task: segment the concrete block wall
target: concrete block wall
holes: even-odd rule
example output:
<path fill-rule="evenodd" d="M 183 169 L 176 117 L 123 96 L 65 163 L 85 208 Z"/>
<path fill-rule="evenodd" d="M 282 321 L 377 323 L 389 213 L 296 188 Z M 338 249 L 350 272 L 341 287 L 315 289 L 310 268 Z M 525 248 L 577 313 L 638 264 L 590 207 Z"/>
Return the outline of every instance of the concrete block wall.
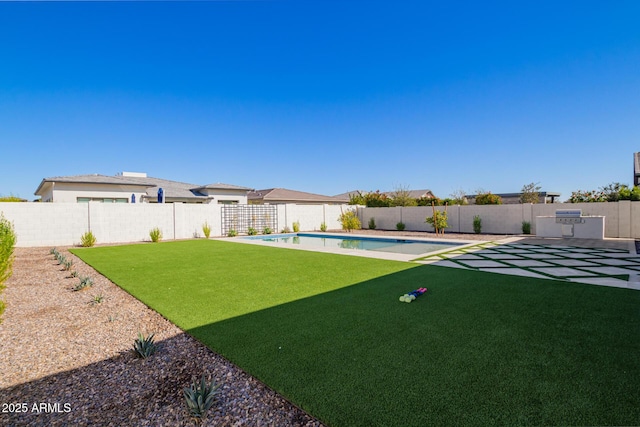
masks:
<path fill-rule="evenodd" d="M 89 202 L 91 203 L 0 203 L 0 210 L 6 218 L 13 222 L 18 237 L 17 246 L 23 247 L 36 246 L 62 246 L 77 245 L 85 232 L 92 231 L 99 243 L 121 243 L 143 241 L 150 241 L 149 231 L 157 226 L 162 231 L 164 240 L 185 239 L 196 237 L 203 237 L 202 226 L 206 221 L 211 227 L 211 237 L 222 236 L 221 205 L 215 204 L 149 204 L 145 203 L 129 204 Z M 341 212 L 341 205 L 278 205 L 278 232 L 286 225 L 291 229 L 293 221 L 300 221 L 302 231 L 310 231 L 319 230 L 322 222 L 326 223 L 329 229 L 340 229 L 338 218 Z M 343 210 L 353 208 L 345 206 Z"/>
<path fill-rule="evenodd" d="M 221 221 L 221 209 L 219 204 L 175 204 L 175 212 L 176 234 L 179 239 L 185 238 L 204 237 L 202 227 L 206 221 L 211 229 L 210 236 L 219 236 L 222 234 L 221 230 L 222 226 Z"/>
<path fill-rule="evenodd" d="M 18 236 L 17 247 L 77 245 L 82 234 L 91 229 L 99 243 L 121 243 L 139 241 L 149 241 L 149 231 L 156 226 L 162 230 L 164 240 L 192 238 L 196 235 L 203 236 L 202 226 L 206 220 L 212 228 L 211 236 L 221 236 L 221 204 L 113 204 L 92 202 L 88 203 L 0 203 L 0 212 L 13 223 Z M 520 234 L 522 221 L 530 221 L 535 235 L 536 216 L 555 216 L 555 209 L 582 209 L 583 215 L 605 215 L 605 237 L 640 238 L 640 202 L 623 201 L 614 203 L 492 205 L 488 206 L 451 206 L 447 208 L 450 226 L 446 232 L 473 233 L 473 217 L 478 214 L 482 220 L 482 232 L 492 234 Z M 278 232 L 287 225 L 291 230 L 293 221 L 300 221 L 301 231 L 316 231 L 323 221 L 329 229 L 340 229 L 339 216 L 344 210 L 357 208 L 345 205 L 289 205 L 278 205 Z M 395 230 L 399 221 L 405 222 L 406 230 L 432 231 L 432 227 L 425 222 L 426 217 L 432 215 L 432 207 L 412 207 L 372 208 L 358 207 L 358 214 L 362 222 L 363 228 L 367 228 L 369 219 L 374 216 L 378 229 Z M 444 207 L 436 207 L 440 212 Z"/>
<path fill-rule="evenodd" d="M 322 221 L 326 223 L 328 229 L 337 229 L 341 228 L 338 218 L 342 211 L 340 205 L 329 205 L 327 204 L 321 205 L 284 204 L 286 205 L 278 205 L 278 233 L 286 226 L 293 231 L 293 222 L 298 221 L 300 224 L 300 231 L 319 231 Z M 343 206 L 342 210 L 353 209 L 353 207 Z"/>
<path fill-rule="evenodd" d="M 473 222 L 475 216 L 479 216 L 481 220 L 482 233 L 497 234 L 520 234 L 522 231 L 522 222 L 524 218 L 530 216 L 530 204 L 510 204 L 508 205 L 479 205 L 457 206 L 460 212 L 459 229 L 461 233 L 474 233 Z M 524 214 L 529 210 L 529 215 Z"/>
<path fill-rule="evenodd" d="M 81 237 L 88 229 L 88 204 L 70 204 L 62 203 L 58 204 L 48 203 L 0 203 L 0 211 L 7 220 L 12 221 L 17 235 L 17 246 L 39 246 L 72 245 L 78 243 Z"/>
<path fill-rule="evenodd" d="M 163 240 L 174 239 L 173 214 L 173 204 L 148 204 L 144 203 L 134 204 L 106 204 L 92 201 L 89 205 L 91 230 L 99 243 L 110 243 L 140 241 L 150 241 L 149 231 L 157 226 L 162 232 Z"/>
<path fill-rule="evenodd" d="M 614 238 L 640 238 L 640 202 L 622 201 L 614 203 L 542 204 L 485 205 L 448 206 L 447 210 L 449 227 L 445 230 L 450 232 L 473 233 L 473 217 L 479 215 L 482 221 L 482 232 L 490 234 L 522 234 L 522 221 L 529 221 L 532 227 L 532 235 L 536 232 L 536 216 L 555 216 L 555 211 L 559 209 L 581 209 L 584 216 L 605 216 L 605 237 Z M 427 216 L 432 216 L 433 207 L 405 207 L 371 208 L 362 207 L 357 209 L 364 228 L 368 228 L 369 218 L 374 218 L 378 229 L 395 230 L 397 222 L 401 221 L 405 223 L 406 230 L 413 231 L 433 231 L 432 227 L 424 222 Z M 445 207 L 435 207 L 439 211 L 443 211 Z"/>

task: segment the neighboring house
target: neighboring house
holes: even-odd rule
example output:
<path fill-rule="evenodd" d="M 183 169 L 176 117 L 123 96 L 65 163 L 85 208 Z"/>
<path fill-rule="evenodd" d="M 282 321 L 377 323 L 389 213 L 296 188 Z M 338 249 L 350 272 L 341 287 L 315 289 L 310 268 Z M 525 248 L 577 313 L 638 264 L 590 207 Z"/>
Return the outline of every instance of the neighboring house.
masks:
<path fill-rule="evenodd" d="M 272 189 L 257 190 L 249 192 L 248 197 L 249 204 L 285 204 L 289 203 L 296 204 L 339 204 L 348 203 L 348 198 L 346 199 L 298 191 L 281 188 L 270 188 Z"/>
<path fill-rule="evenodd" d="M 522 193 L 502 193 L 498 194 L 494 194 L 501 197 L 503 204 L 519 204 Z M 553 192 L 538 192 L 539 198 L 537 203 L 545 204 L 550 203 L 554 203 L 556 198 L 559 198 L 561 193 Z M 475 204 L 475 199 L 477 195 L 467 195 L 466 197 L 470 205 L 471 204 Z"/>
<path fill-rule="evenodd" d="M 421 190 L 408 190 L 408 195 L 412 198 L 418 199 L 421 198 L 433 198 L 435 197 L 433 193 L 428 189 L 425 189 Z M 393 192 L 386 192 L 385 194 L 389 197 L 393 197 L 395 191 L 391 191 Z"/>
<path fill-rule="evenodd" d="M 194 203 L 247 204 L 247 194 L 252 188 L 219 183 L 204 185 L 198 185 L 156 178 L 148 177 L 146 173 L 123 172 L 115 176 L 107 176 L 97 174 L 44 178 L 35 192 L 42 202 L 65 202 L 70 203 L 95 201 L 109 203 L 158 203 L 158 192 L 162 189 L 164 203 Z"/>
<path fill-rule="evenodd" d="M 640 186 L 640 152 L 636 152 L 635 154 L 634 152 L 634 174 L 633 185 L 636 186 Z"/>

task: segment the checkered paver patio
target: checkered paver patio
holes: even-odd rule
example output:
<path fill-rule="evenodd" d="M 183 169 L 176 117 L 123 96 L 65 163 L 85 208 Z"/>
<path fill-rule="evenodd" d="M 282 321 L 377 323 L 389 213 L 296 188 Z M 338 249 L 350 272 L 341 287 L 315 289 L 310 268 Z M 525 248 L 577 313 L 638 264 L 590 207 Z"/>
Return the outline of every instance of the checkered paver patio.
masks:
<path fill-rule="evenodd" d="M 480 271 L 567 281 L 606 286 L 628 288 L 640 290 L 640 255 L 618 248 L 590 248 L 562 245 L 548 245 L 517 243 L 485 242 L 472 247 L 465 248 L 464 252 L 457 250 L 430 256 L 415 261 L 422 263 L 448 267 L 472 269 Z"/>

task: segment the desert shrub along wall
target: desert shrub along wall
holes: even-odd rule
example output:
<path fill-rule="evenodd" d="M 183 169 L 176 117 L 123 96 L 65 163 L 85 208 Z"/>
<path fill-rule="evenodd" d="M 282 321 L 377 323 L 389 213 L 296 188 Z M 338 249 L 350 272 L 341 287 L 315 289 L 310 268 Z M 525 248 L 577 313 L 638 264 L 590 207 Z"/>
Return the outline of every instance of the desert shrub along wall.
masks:
<path fill-rule="evenodd" d="M 4 215 L 0 214 L 0 297 L 5 286 L 5 282 L 11 275 L 14 256 L 13 255 L 17 238 L 12 223 L 4 217 Z M 0 300 L 0 317 L 4 311 L 5 306 L 2 300 Z"/>

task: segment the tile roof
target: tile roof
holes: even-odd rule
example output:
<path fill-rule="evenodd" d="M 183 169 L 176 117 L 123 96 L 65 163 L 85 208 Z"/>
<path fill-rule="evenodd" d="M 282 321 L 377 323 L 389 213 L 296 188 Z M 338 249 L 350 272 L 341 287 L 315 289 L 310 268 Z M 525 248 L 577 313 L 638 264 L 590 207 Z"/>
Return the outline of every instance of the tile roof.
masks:
<path fill-rule="evenodd" d="M 265 202 L 280 202 L 284 201 L 315 202 L 338 203 L 342 203 L 343 200 L 334 197 L 299 191 L 280 188 L 272 188 L 270 189 L 257 190 L 248 193 L 248 200 L 262 200 Z"/>
<path fill-rule="evenodd" d="M 214 183 L 198 187 L 197 190 L 202 189 L 215 189 L 236 190 L 244 190 L 251 191 L 254 189 L 247 187 L 239 186 L 230 184 L 220 183 Z"/>
<path fill-rule="evenodd" d="M 104 184 L 115 185 L 138 186 L 147 187 L 146 192 L 148 197 L 151 199 L 157 198 L 157 192 L 159 188 L 163 189 L 166 198 L 179 199 L 199 199 L 206 200 L 208 196 L 198 191 L 201 189 L 224 189 L 249 190 L 250 188 L 219 183 L 202 186 L 194 184 L 150 177 L 134 176 L 125 176 L 119 175 L 113 176 L 109 176 L 97 174 L 88 174 L 86 175 L 64 176 L 51 177 L 43 179 L 35 193 L 37 195 L 42 187 L 48 182 L 80 183 L 85 184 Z"/>

